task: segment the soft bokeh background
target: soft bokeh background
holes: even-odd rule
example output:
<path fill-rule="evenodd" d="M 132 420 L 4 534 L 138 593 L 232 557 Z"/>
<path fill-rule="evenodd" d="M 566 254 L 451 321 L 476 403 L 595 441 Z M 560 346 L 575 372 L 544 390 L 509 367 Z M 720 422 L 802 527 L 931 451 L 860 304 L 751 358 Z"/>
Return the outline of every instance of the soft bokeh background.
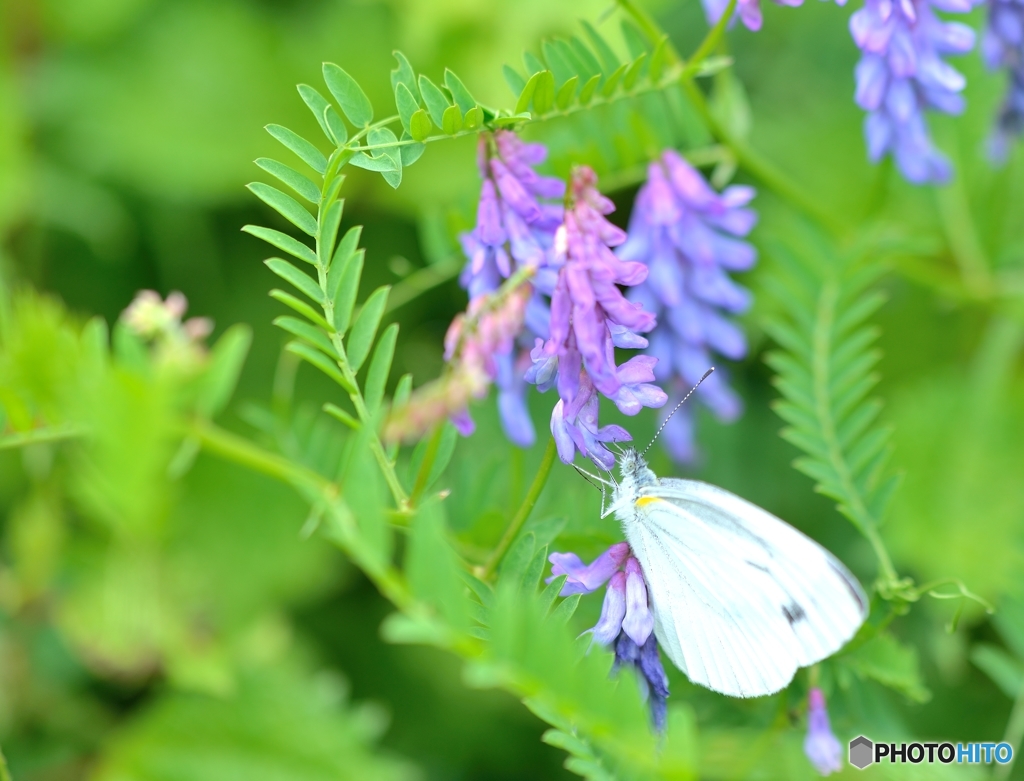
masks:
<path fill-rule="evenodd" d="M 434 779 L 564 778 L 563 753 L 539 741 L 543 726 L 509 695 L 465 687 L 457 661 L 436 650 L 385 644 L 377 631 L 389 605 L 326 541 L 300 535 L 307 509 L 285 486 L 203 455 L 181 482 L 135 485 L 150 531 L 121 537 L 99 529 L 57 446 L 0 451 L 0 744 L 17 779 L 429 778 Z M 294 90 L 295 82 L 319 83 L 320 62 L 331 59 L 352 72 L 380 106 L 389 99 L 390 51 L 401 47 L 420 71 L 437 76 L 451 65 L 484 103 L 509 103 L 500 64 L 520 62 L 520 50 L 604 12 L 604 2 L 457 0 L 7 0 L 0 16 L 0 256 L 7 287 L 47 291 L 79 317 L 98 314 L 112 324 L 139 288 L 185 292 L 192 313 L 253 327 L 254 342 L 226 425 L 251 435 L 261 406 L 291 404 L 296 439 L 329 441 L 336 433 L 315 411 L 338 391 L 308 368 L 299 369 L 294 394 L 270 395 L 294 367 L 282 365 L 263 247 L 239 226 L 274 219 L 242 187 L 260 173 L 250 161 L 275 150 L 262 125 L 276 121 L 313 137 L 316 125 Z M 799 10 L 768 5 L 763 32 L 732 31 L 728 37 L 740 84 L 722 109 L 727 120 L 846 225 L 873 218 L 897 226 L 920 245 L 884 278 L 882 393 L 905 481 L 883 534 L 901 571 L 921 580 L 955 576 L 993 603 L 1005 602 L 1024 588 L 1024 398 L 1020 359 L 1024 338 L 1024 169 L 1019 148 L 1008 167 L 993 172 L 984 159 L 984 138 L 1003 85 L 972 54 L 956 63 L 970 78 L 967 115 L 933 122 L 936 138 L 959 165 L 956 183 L 938 190 L 909 188 L 888 168 L 866 163 L 851 75 L 858 55 L 846 29 L 850 9 L 814 2 Z M 466 301 L 451 277 L 454 232 L 471 220 L 477 183 L 470 140 L 433 144 L 396 193 L 373 175 L 355 171 L 348 182 L 345 224 L 362 223 L 368 252 L 364 288 L 402 281 L 431 264 L 444 282 L 390 311 L 403 326 L 395 367 L 424 381 L 439 372 L 443 330 Z M 748 411 L 731 427 L 700 417 L 701 462 L 681 471 L 656 455 L 659 472 L 698 475 L 741 493 L 824 541 L 869 584 L 875 575 L 872 551 L 789 464 L 798 453 L 779 437 L 761 322 L 773 306 L 762 289 L 770 258 L 745 279 L 759 301 L 745 321 L 754 349 L 732 372 Z M 1002 690 L 971 661 L 1024 628 L 1009 610 L 1001 631 L 973 605 L 954 633 L 944 631 L 956 603 L 926 600 L 895 628 L 917 651 L 930 701 L 876 694 L 891 734 L 955 740 L 999 740 L 1013 705 L 1004 690 L 1022 676 L 1011 664 Z M 500 435 L 491 403 L 476 409 L 481 431 L 459 445 L 448 474 L 454 531 L 467 551 L 492 544 L 540 456 L 512 449 Z M 557 467 L 535 518 L 565 520 L 559 546 L 590 554 L 616 538 L 614 524 L 596 525 L 597 495 L 567 468 Z M 693 701 L 699 720 L 744 726 L 776 718 L 754 704 L 735 709 L 673 675 L 673 694 Z M 530 130 L 552 145 L 555 171 L 589 157 L 594 119 Z M 707 29 L 697 2 L 650 5 L 682 51 L 691 51 Z M 626 155 L 604 165 L 624 222 L 637 180 L 633 163 L 652 153 L 624 126 Z M 784 206 L 765 193 L 756 244 L 789 219 Z M 534 416 L 544 432 L 552 398 L 533 395 Z M 650 437 L 654 419 L 646 414 L 628 424 L 639 441 Z M 595 596 L 579 612 L 581 630 L 600 608 Z"/>

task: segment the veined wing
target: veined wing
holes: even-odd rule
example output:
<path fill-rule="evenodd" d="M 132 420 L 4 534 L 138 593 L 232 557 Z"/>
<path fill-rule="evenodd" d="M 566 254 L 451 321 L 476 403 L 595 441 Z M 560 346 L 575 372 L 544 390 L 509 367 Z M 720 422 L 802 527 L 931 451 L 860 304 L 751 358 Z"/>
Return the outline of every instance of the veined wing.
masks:
<path fill-rule="evenodd" d="M 733 696 L 759 696 L 777 691 L 789 683 L 798 667 L 809 665 L 837 651 L 855 632 L 865 618 L 867 601 L 856 579 L 825 549 L 770 513 L 722 489 L 696 481 L 665 479 L 639 492 L 632 518 L 622 518 L 627 537 L 642 565 L 650 588 L 658 638 L 668 655 L 694 682 Z"/>

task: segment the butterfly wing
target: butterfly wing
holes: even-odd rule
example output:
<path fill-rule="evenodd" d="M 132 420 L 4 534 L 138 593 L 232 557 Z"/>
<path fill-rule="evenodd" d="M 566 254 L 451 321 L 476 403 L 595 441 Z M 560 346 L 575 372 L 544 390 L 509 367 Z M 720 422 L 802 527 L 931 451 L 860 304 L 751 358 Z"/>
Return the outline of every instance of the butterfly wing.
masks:
<path fill-rule="evenodd" d="M 836 652 L 854 634 L 866 616 L 867 600 L 857 581 L 837 559 L 811 539 L 764 510 L 720 488 L 697 481 L 664 479 L 638 492 L 631 518 L 622 517 L 626 536 L 642 566 L 650 589 L 658 640 L 671 660 L 695 682 L 731 696 L 748 697 L 770 694 L 788 685 L 798 667 L 810 665 Z"/>

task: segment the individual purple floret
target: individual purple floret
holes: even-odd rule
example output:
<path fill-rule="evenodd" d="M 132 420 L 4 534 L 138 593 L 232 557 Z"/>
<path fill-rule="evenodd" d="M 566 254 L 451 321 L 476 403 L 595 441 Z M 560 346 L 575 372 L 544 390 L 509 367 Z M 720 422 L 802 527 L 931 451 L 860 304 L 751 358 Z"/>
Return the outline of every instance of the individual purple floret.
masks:
<path fill-rule="evenodd" d="M 821 775 L 828 775 L 842 770 L 842 749 L 838 740 L 832 732 L 823 693 L 819 688 L 812 688 L 809 693 L 808 732 L 804 742 L 804 752 L 812 764 Z"/>
<path fill-rule="evenodd" d="M 498 130 L 493 137 L 481 135 L 478 147 L 478 166 L 483 179 L 475 229 L 459 237 L 468 261 L 459 280 L 473 301 L 497 289 L 502 281 L 519 269 L 528 266 L 537 269 L 533 281 L 534 294 L 527 307 L 520 347 L 495 357 L 499 409 L 503 425 L 511 441 L 522 446 L 530 446 L 535 438 L 534 428 L 525 406 L 523 374 L 530 365 L 528 354 L 534 338 L 547 338 L 548 306 L 544 298 L 553 292 L 556 273 L 546 268 L 555 231 L 562 222 L 563 206 L 543 199 L 562 199 L 566 185 L 561 180 L 537 174 L 532 167 L 543 162 L 547 153 L 543 145 L 523 143 L 512 131 Z"/>
<path fill-rule="evenodd" d="M 966 78 L 942 59 L 942 55 L 963 54 L 974 48 L 974 32 L 964 24 L 939 20 L 933 9 L 951 12 L 968 12 L 975 0 L 866 0 L 865 6 L 853 14 L 850 20 L 850 31 L 863 55 L 856 69 L 856 103 L 869 112 L 864 123 L 869 159 L 875 162 L 891 153 L 904 177 L 914 184 L 943 183 L 951 177 L 951 167 L 944 155 L 934 147 L 924 117 L 925 109 L 935 109 L 950 114 L 960 114 L 964 108 L 963 90 Z"/>
<path fill-rule="evenodd" d="M 1007 90 L 990 142 L 990 153 L 995 162 L 1005 162 L 1012 140 L 1024 133 L 1024 2 L 1020 0 L 988 0 L 988 22 L 982 40 L 982 53 L 987 66 L 993 70 L 1006 70 L 1008 74 Z"/>
<path fill-rule="evenodd" d="M 551 427 L 562 462 L 571 463 L 577 450 L 607 471 L 614 467 L 614 456 L 604 445 L 609 442 L 629 440 L 629 434 L 619 426 L 598 426 L 598 393 L 610 399 L 625 415 L 635 415 L 644 407 L 661 407 L 668 397 L 654 384 L 654 362 L 650 356 L 635 356 L 620 366 L 615 364 L 615 347 L 634 348 L 647 346 L 647 341 L 637 334 L 652 331 L 656 322 L 652 313 L 625 299 L 618 286 L 635 286 L 645 279 L 648 269 L 641 263 L 622 261 L 609 249 L 625 241 L 625 233 L 604 218 L 615 206 L 596 190 L 597 177 L 591 169 L 578 166 L 572 177 L 572 205 L 566 212 L 563 226 L 558 230 L 549 264 L 559 270 L 552 294 L 549 335 L 546 341 L 538 339 L 531 355 L 534 364 L 526 374 L 527 381 L 536 384 L 541 391 L 557 386 L 560 399 L 552 412 Z"/>
<path fill-rule="evenodd" d="M 716 194 L 698 171 L 671 149 L 648 167 L 648 179 L 637 195 L 630 221 L 628 240 L 617 251 L 622 260 L 644 262 L 650 270 L 646 281 L 631 290 L 628 296 L 656 315 L 662 326 L 651 335 L 648 353 L 658 359 L 653 374 L 678 401 L 714 364 L 713 353 L 735 360 L 746 356 L 745 334 L 727 316 L 746 310 L 752 301 L 749 293 L 730 279 L 729 272 L 748 270 L 756 261 L 756 252 L 750 244 L 737 238 L 747 235 L 756 222 L 756 213 L 746 206 L 754 196 L 753 188 L 736 185 Z M 718 370 L 704 381 L 698 396 L 721 420 L 733 420 L 741 411 L 741 401 L 727 385 L 725 373 Z M 676 461 L 691 461 L 694 455 L 692 412 L 684 406 L 671 417 L 661 437 Z"/>
<path fill-rule="evenodd" d="M 607 588 L 600 618 L 597 624 L 586 632 L 592 634 L 592 642 L 613 647 L 615 654 L 613 673 L 625 666 L 633 666 L 636 670 L 651 708 L 653 724 L 659 732 L 665 728 L 668 691 L 668 680 L 661 663 L 654 631 L 654 618 L 649 606 L 647 587 L 639 561 L 633 557 L 627 543 L 616 543 L 589 565 L 584 564 L 575 553 L 551 553 L 552 575 L 545 581 L 549 583 L 561 575 L 568 576 L 559 595 L 564 596 L 595 591 L 607 582 Z"/>

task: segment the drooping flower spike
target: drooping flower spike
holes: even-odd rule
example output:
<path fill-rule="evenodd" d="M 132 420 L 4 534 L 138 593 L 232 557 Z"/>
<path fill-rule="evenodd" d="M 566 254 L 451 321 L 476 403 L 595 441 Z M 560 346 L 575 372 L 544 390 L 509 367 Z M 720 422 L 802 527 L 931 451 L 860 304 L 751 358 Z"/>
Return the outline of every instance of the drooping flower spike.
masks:
<path fill-rule="evenodd" d="M 650 270 L 647 279 L 629 292 L 629 297 L 657 316 L 661 326 L 651 335 L 648 353 L 658 359 L 654 371 L 657 381 L 670 390 L 674 404 L 703 377 L 708 367 L 716 364 L 713 353 L 736 361 L 746 355 L 745 335 L 727 316 L 745 311 L 752 301 L 749 293 L 730 279 L 729 272 L 748 270 L 756 262 L 756 250 L 742 239 L 756 225 L 756 213 L 748 207 L 755 190 L 746 186 L 732 186 L 717 194 L 698 171 L 672 149 L 648 166 L 648 179 L 639 192 L 631 215 L 628 240 L 617 249 L 620 259 L 644 263 Z M 668 450 L 676 461 L 691 461 L 694 455 L 692 407 L 684 406 L 669 419 L 662 436 Z M 741 411 L 741 401 L 728 386 L 725 372 L 719 371 L 705 380 L 700 398 L 721 420 L 733 420 Z"/>
<path fill-rule="evenodd" d="M 853 14 L 850 20 L 850 31 L 863 55 L 856 69 L 856 103 L 869 112 L 864 123 L 869 157 L 874 163 L 891 153 L 904 178 L 915 184 L 947 182 L 952 173 L 948 159 L 934 147 L 926 124 L 925 111 L 931 108 L 949 114 L 961 114 L 965 104 L 961 93 L 966 83 L 964 77 L 941 58 L 945 55 L 968 53 L 974 46 L 974 34 L 970 27 L 960 23 L 940 21 L 934 10 L 966 13 L 977 0 L 866 0 L 865 6 Z"/>
<path fill-rule="evenodd" d="M 838 740 L 832 732 L 823 692 L 818 688 L 812 688 L 809 693 L 808 704 L 808 731 L 804 743 L 804 752 L 812 764 L 821 775 L 829 775 L 834 772 L 840 772 L 842 768 L 842 749 Z"/>
<path fill-rule="evenodd" d="M 1008 82 L 1005 94 L 990 141 L 990 155 L 997 162 L 1005 161 L 1011 143 L 1024 132 L 1024 3 L 1019 0 L 988 0 L 988 21 L 982 40 L 982 53 L 987 66 L 992 70 L 1006 70 Z"/>
<path fill-rule="evenodd" d="M 545 581 L 549 583 L 561 575 L 567 576 L 560 593 L 562 597 L 574 594 L 591 593 L 607 583 L 605 597 L 599 622 L 586 632 L 592 635 L 592 642 L 613 649 L 615 654 L 613 673 L 627 665 L 636 669 L 651 710 L 654 727 L 663 732 L 666 723 L 668 688 L 668 679 L 660 660 L 654 629 L 654 618 L 649 606 L 647 587 L 640 564 L 632 555 L 628 543 L 616 543 L 587 566 L 574 553 L 551 553 L 552 575 Z"/>
<path fill-rule="evenodd" d="M 535 338 L 547 338 L 549 313 L 546 297 L 553 292 L 555 272 L 549 269 L 549 255 L 555 232 L 562 221 L 563 205 L 548 199 L 562 199 L 566 184 L 559 179 L 538 175 L 533 167 L 543 162 L 547 153 L 543 145 L 524 143 L 511 131 L 499 130 L 493 136 L 481 135 L 478 144 L 477 163 L 483 180 L 475 228 L 459 237 L 467 262 L 460 279 L 472 302 L 496 290 L 503 281 L 522 268 L 533 268 L 533 294 L 527 302 L 521 330 L 512 336 L 522 343 L 495 356 L 493 378 L 498 388 L 498 404 L 503 426 L 510 440 L 522 447 L 534 443 L 535 433 L 525 404 L 523 375 L 530 364 L 528 353 Z M 461 430 L 470 430 L 468 412 L 457 421 Z"/>
<path fill-rule="evenodd" d="M 573 171 L 570 197 L 572 201 L 558 230 L 549 264 L 558 271 L 551 299 L 549 336 L 546 340 L 538 339 L 531 354 L 533 363 L 525 378 L 543 392 L 556 386 L 559 397 L 551 416 L 551 428 L 562 462 L 571 463 L 577 451 L 608 471 L 616 460 L 605 444 L 630 439 L 629 434 L 619 426 L 600 426 L 598 422 L 599 393 L 612 401 L 626 415 L 636 415 L 644 407 L 661 407 L 667 400 L 667 395 L 653 383 L 655 358 L 636 355 L 620 366 L 615 363 L 615 348 L 646 348 L 647 340 L 638 335 L 653 330 L 656 321 L 652 313 L 625 298 L 618 286 L 635 286 L 645 279 L 648 269 L 641 263 L 621 261 L 610 249 L 624 242 L 626 234 L 604 218 L 615 206 L 597 191 L 597 174 L 583 165 Z"/>

